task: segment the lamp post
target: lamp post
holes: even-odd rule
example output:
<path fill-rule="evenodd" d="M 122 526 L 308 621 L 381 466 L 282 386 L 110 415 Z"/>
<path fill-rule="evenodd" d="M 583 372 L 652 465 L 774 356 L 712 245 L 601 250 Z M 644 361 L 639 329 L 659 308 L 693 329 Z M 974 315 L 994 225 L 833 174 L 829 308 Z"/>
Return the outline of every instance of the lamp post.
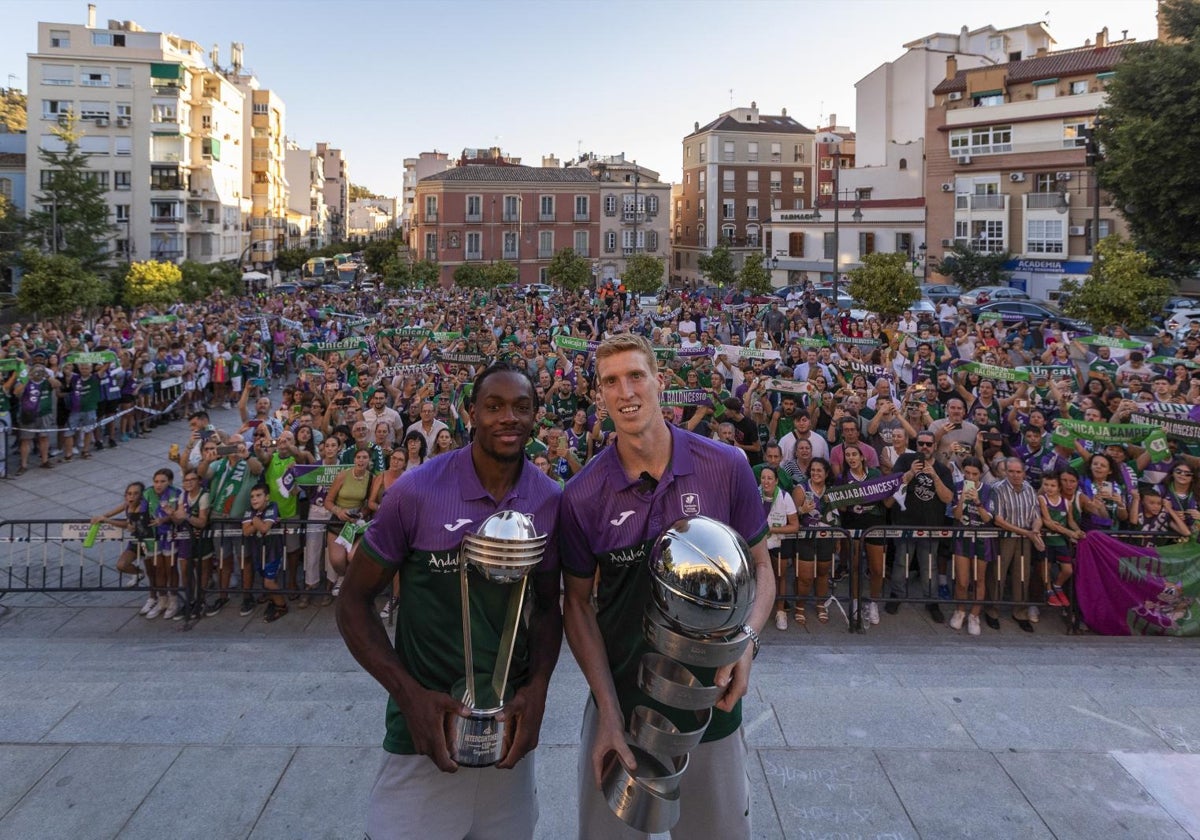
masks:
<path fill-rule="evenodd" d="M 927 264 L 927 244 L 923 241 L 918 248 L 922 271 L 922 282 L 923 284 L 927 282 L 927 273 L 928 269 Z"/>
<path fill-rule="evenodd" d="M 830 131 L 818 136 L 817 142 L 832 148 L 828 155 L 833 159 L 833 171 L 834 179 L 832 196 L 834 212 L 834 231 L 833 280 L 832 290 L 835 309 L 839 297 L 840 275 L 840 206 L 842 194 L 840 187 L 840 174 L 842 154 L 840 150 L 841 137 Z M 859 205 L 860 195 L 856 187 L 853 191 L 856 203 L 852 218 L 855 223 L 861 222 L 863 215 Z M 814 213 L 814 218 L 819 221 L 819 210 Z"/>
<path fill-rule="evenodd" d="M 771 272 L 770 277 L 771 285 L 774 286 L 774 272 L 778 269 L 779 259 L 777 255 L 771 255 L 768 260 Z"/>

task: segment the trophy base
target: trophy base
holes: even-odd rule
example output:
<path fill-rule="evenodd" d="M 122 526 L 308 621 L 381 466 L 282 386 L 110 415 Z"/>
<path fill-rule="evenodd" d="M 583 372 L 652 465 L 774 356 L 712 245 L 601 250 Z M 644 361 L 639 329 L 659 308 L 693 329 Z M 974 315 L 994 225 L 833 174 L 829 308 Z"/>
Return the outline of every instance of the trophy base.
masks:
<path fill-rule="evenodd" d="M 450 746 L 451 756 L 458 765 L 465 767 L 486 767 L 494 765 L 502 758 L 504 750 L 505 723 L 497 718 L 500 708 L 485 710 L 471 710 L 470 717 L 459 717 L 454 722 L 452 740 Z"/>

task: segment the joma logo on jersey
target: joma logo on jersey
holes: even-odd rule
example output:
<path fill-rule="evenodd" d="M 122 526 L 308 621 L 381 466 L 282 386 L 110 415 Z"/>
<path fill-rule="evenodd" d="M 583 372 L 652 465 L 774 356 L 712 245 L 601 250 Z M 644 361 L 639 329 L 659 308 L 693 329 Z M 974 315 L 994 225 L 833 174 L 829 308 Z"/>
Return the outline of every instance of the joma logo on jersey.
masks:
<path fill-rule="evenodd" d="M 681 494 L 680 498 L 681 510 L 684 515 L 693 516 L 700 514 L 700 497 L 698 493 L 690 492 Z"/>

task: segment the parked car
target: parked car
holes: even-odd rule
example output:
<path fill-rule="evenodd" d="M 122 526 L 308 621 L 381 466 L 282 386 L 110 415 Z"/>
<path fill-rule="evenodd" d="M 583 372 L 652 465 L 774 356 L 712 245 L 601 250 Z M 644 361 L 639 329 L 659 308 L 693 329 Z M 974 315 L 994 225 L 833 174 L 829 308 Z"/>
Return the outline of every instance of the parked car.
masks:
<path fill-rule="evenodd" d="M 1191 308 L 1189 309 L 1178 309 L 1171 312 L 1164 323 L 1165 329 L 1173 334 L 1176 339 L 1182 339 L 1185 334 L 1190 331 L 1192 322 L 1200 321 L 1200 308 Z"/>
<path fill-rule="evenodd" d="M 1029 301 L 1029 297 L 1026 293 L 1014 288 L 1006 286 L 982 286 L 964 293 L 960 297 L 960 304 L 970 307 L 977 306 L 996 301 L 1010 300 Z"/>
<path fill-rule="evenodd" d="M 1069 331 L 1092 333 L 1092 327 L 1087 322 L 1067 316 L 1062 310 L 1050 304 L 1035 302 L 1027 300 L 1000 300 L 970 308 L 971 314 L 978 320 L 981 314 L 989 312 L 1002 313 L 1006 322 L 1015 323 L 1020 320 L 1024 320 L 1032 327 L 1037 326 L 1048 320 L 1056 322 Z"/>
<path fill-rule="evenodd" d="M 291 295 L 296 293 L 299 287 L 293 283 L 280 283 L 273 287 L 271 291 L 276 294 L 284 294 Z"/>
<path fill-rule="evenodd" d="M 759 304 L 780 303 L 779 298 L 770 293 L 766 294 L 747 294 L 736 289 L 733 289 L 726 294 L 723 300 L 723 305 L 731 305 L 735 297 L 740 295 L 743 304 Z"/>
<path fill-rule="evenodd" d="M 773 290 L 771 294 L 782 300 L 786 300 L 789 295 L 798 294 L 802 295 L 807 288 L 806 284 L 792 284 Z"/>
<path fill-rule="evenodd" d="M 524 294 L 529 295 L 538 295 L 544 299 L 549 297 L 556 290 L 552 286 L 540 283 L 532 283 L 526 285 L 523 290 Z"/>
<path fill-rule="evenodd" d="M 922 284 L 920 288 L 922 295 L 932 301 L 935 305 L 946 299 L 955 299 L 960 298 L 963 294 L 963 290 L 959 286 L 952 284 Z"/>
<path fill-rule="evenodd" d="M 345 286 L 334 283 L 327 283 L 320 286 L 320 290 L 327 293 L 338 295 L 345 294 L 349 289 Z"/>

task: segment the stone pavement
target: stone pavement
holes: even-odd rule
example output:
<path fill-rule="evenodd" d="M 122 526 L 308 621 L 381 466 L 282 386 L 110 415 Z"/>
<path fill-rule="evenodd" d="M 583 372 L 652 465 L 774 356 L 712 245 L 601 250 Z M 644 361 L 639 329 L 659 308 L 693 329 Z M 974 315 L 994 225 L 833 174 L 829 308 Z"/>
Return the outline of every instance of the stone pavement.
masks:
<path fill-rule="evenodd" d="M 1010 623 L 975 640 L 930 623 L 924 611 L 906 608 L 863 636 L 852 636 L 836 623 L 783 633 L 768 628 L 744 710 L 756 838 L 1200 838 L 1200 645 L 1195 640 L 1068 637 L 1049 615 L 1032 637 Z M 139 594 L 6 595 L 0 601 L 0 840 L 55 838 L 359 838 L 363 803 L 379 762 L 384 693 L 352 660 L 336 634 L 331 608 L 295 611 L 273 625 L 227 612 L 193 626 L 138 618 Z M 179 424 L 92 458 L 0 483 L 0 513 L 6 518 L 87 515 L 114 506 L 128 478 L 148 478 L 183 435 Z M 541 839 L 573 838 L 575 758 L 586 686 L 565 645 L 537 753 Z"/>

